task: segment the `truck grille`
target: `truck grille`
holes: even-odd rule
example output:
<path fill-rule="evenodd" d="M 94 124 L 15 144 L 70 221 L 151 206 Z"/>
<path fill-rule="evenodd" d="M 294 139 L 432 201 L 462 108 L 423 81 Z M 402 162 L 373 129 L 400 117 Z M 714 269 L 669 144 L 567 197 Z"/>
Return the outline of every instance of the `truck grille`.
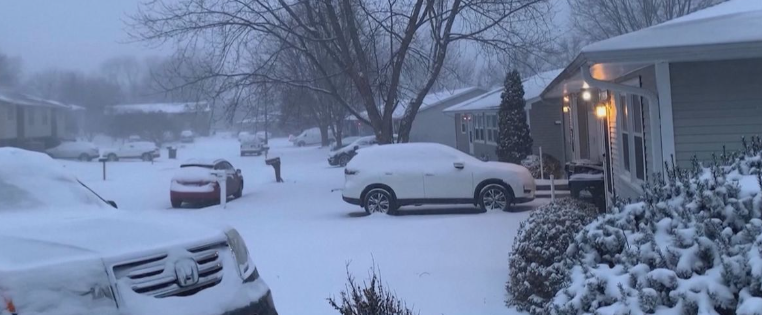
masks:
<path fill-rule="evenodd" d="M 164 254 L 149 257 L 145 257 L 116 265 L 113 269 L 116 279 L 125 283 L 136 293 L 160 298 L 176 296 L 190 296 L 208 288 L 214 287 L 222 281 L 223 275 L 223 264 L 220 256 L 229 250 L 227 242 L 220 242 L 187 249 L 198 271 L 198 281 L 190 285 L 182 286 L 178 280 L 175 265 L 176 261 L 169 261 L 168 255 Z"/>

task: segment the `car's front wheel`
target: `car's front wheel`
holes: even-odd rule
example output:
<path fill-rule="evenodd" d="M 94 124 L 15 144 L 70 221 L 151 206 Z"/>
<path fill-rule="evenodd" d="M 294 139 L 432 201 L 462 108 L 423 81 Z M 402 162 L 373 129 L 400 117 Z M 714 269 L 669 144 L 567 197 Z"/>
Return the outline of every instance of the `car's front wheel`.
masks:
<path fill-rule="evenodd" d="M 365 211 L 369 214 L 377 213 L 394 214 L 396 210 L 396 201 L 394 197 L 390 192 L 385 189 L 381 188 L 374 188 L 366 193 L 363 202 L 364 207 Z"/>
<path fill-rule="evenodd" d="M 351 159 L 351 157 L 349 155 L 345 154 L 339 158 L 339 164 L 341 167 L 345 167 L 349 162 Z"/>
<path fill-rule="evenodd" d="M 497 210 L 508 211 L 513 201 L 513 197 L 509 191 L 503 185 L 497 184 L 489 184 L 482 189 L 479 195 L 479 204 L 482 210 L 486 211 Z"/>
<path fill-rule="evenodd" d="M 142 160 L 147 162 L 152 160 L 152 155 L 148 153 L 144 153 L 141 158 L 142 158 Z"/>
<path fill-rule="evenodd" d="M 116 154 L 112 153 L 107 156 L 108 160 L 108 161 L 115 162 L 119 160 L 118 156 Z"/>
<path fill-rule="evenodd" d="M 86 162 L 91 160 L 91 158 L 88 154 L 84 153 L 78 157 L 78 159 L 79 161 Z"/>

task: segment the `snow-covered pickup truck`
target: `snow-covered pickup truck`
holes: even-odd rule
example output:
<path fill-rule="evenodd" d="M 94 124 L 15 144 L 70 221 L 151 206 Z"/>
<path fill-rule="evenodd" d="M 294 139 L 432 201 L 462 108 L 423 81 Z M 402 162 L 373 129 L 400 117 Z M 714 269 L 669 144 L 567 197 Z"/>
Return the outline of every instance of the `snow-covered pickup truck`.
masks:
<path fill-rule="evenodd" d="M 235 229 L 211 227 L 166 217 L 159 213 L 144 212 L 138 216 L 115 209 L 116 203 L 106 201 L 82 184 L 55 161 L 46 155 L 13 148 L 0 148 L 0 223 L 0 314 L 71 315 L 154 315 L 180 314 L 216 315 L 251 314 L 276 315 L 269 287 L 260 277 L 243 240 Z"/>
<path fill-rule="evenodd" d="M 106 149 L 102 152 L 102 156 L 106 158 L 110 161 L 117 161 L 121 159 L 126 159 L 130 158 L 141 159 L 144 161 L 151 161 L 152 159 L 160 157 L 160 151 L 155 143 L 146 141 L 139 141 L 137 142 L 128 142 L 118 148 L 110 149 Z"/>

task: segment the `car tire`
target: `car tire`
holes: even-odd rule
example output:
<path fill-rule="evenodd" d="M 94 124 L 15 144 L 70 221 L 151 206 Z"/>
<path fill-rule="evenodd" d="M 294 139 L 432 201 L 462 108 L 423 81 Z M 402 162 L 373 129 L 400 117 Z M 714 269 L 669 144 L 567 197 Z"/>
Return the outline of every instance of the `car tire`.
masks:
<path fill-rule="evenodd" d="M 307 144 L 303 141 L 299 141 L 297 144 L 298 147 L 303 147 Z"/>
<path fill-rule="evenodd" d="M 152 158 L 151 154 L 147 153 L 143 153 L 145 154 L 142 154 L 141 159 L 146 162 L 151 161 L 152 159 Z"/>
<path fill-rule="evenodd" d="M 115 162 L 119 160 L 118 156 L 116 154 L 112 153 L 107 156 L 108 161 Z"/>
<path fill-rule="evenodd" d="M 236 199 L 240 198 L 242 197 L 242 193 L 244 185 L 244 183 L 242 180 L 238 191 L 234 193 L 233 197 Z"/>
<path fill-rule="evenodd" d="M 246 153 L 242 152 L 240 154 L 241 158 L 242 157 L 246 156 Z"/>
<path fill-rule="evenodd" d="M 345 154 L 339 158 L 339 166 L 344 167 L 348 164 L 351 159 L 351 158 L 349 155 Z"/>
<path fill-rule="evenodd" d="M 372 214 L 376 212 L 383 213 L 391 215 L 395 214 L 397 209 L 396 204 L 396 200 L 392 194 L 386 189 L 382 188 L 373 188 L 365 194 L 363 201 L 363 207 L 368 214 Z"/>
<path fill-rule="evenodd" d="M 484 211 L 498 210 L 509 211 L 513 201 L 513 196 L 505 186 L 501 184 L 488 184 L 480 192 L 478 201 L 480 208 Z"/>
<path fill-rule="evenodd" d="M 183 202 L 184 201 L 180 200 L 172 199 L 171 202 L 172 208 L 180 208 Z"/>
<path fill-rule="evenodd" d="M 87 154 L 83 153 L 84 154 L 79 155 L 78 160 L 83 162 L 87 162 L 91 161 L 91 157 Z"/>

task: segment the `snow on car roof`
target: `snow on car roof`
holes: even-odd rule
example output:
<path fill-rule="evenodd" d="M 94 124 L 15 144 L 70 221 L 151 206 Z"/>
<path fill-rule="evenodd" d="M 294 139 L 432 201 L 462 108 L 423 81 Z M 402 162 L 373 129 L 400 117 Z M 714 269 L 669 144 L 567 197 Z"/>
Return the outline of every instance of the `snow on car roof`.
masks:
<path fill-rule="evenodd" d="M 756 0 L 732 0 L 651 27 L 594 43 L 583 48 L 581 52 L 596 52 L 662 48 L 719 44 L 726 44 L 762 41 L 762 1 Z"/>
<path fill-rule="evenodd" d="M 353 158 L 350 162 L 350 167 L 376 167 L 380 165 L 392 163 L 400 163 L 394 159 L 405 158 L 404 163 L 421 164 L 426 164 L 432 159 L 442 156 L 448 156 L 454 158 L 459 158 L 470 161 L 477 160 L 469 155 L 448 146 L 437 143 L 402 143 L 398 144 L 391 144 L 368 147 L 358 150 L 358 155 Z"/>
<path fill-rule="evenodd" d="M 8 210 L 47 209 L 97 207 L 101 208 L 108 207 L 100 198 L 79 183 L 77 179 L 58 162 L 45 154 L 14 148 L 0 148 L 0 201 L 0 212 Z"/>
<path fill-rule="evenodd" d="M 211 166 L 226 160 L 219 158 L 192 158 L 187 160 L 180 166 L 200 165 Z"/>
<path fill-rule="evenodd" d="M 497 109 L 502 101 L 501 96 L 504 88 L 500 87 L 486 93 L 475 98 L 446 108 L 443 112 L 455 112 L 481 110 Z M 530 101 L 538 98 L 544 89 L 560 74 L 563 69 L 556 69 L 536 74 L 528 78 L 522 82 L 524 89 L 524 99 Z"/>

